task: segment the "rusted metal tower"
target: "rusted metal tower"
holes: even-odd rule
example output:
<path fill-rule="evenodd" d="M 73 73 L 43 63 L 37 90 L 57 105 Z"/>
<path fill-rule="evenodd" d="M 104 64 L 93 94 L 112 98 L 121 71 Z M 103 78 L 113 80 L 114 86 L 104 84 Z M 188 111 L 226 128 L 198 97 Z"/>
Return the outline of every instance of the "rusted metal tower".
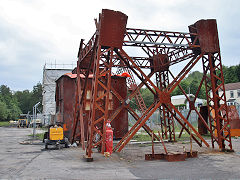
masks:
<path fill-rule="evenodd" d="M 118 67 L 116 74 L 127 73 L 130 77 L 127 78 L 127 81 L 128 91 L 131 92 L 135 90 L 137 86 L 137 84 L 133 75 L 130 69 L 122 67 Z M 139 89 L 137 89 L 135 95 L 135 100 L 138 107 L 138 109 L 142 115 L 147 109 L 147 108 L 144 101 Z M 160 140 L 158 136 L 156 136 L 152 129 L 145 123 L 143 126 L 143 129 L 151 136 L 153 132 L 154 139 Z M 129 112 L 133 117 L 136 121 L 137 120 L 139 119 L 139 115 L 129 106 L 129 109 L 132 109 Z"/>
<path fill-rule="evenodd" d="M 146 122 L 149 118 L 157 109 L 161 110 L 163 115 L 162 122 L 163 135 L 169 136 L 171 140 L 175 140 L 173 119 L 177 121 L 187 133 L 191 134 L 193 138 L 200 147 L 204 143 L 208 148 L 209 145 L 188 120 L 189 114 L 186 119 L 171 102 L 171 92 L 178 86 L 189 102 L 192 111 L 196 111 L 200 119 L 206 127 L 211 135 L 212 139 L 212 147 L 216 141 L 221 150 L 232 149 L 229 122 L 227 114 L 222 115 L 223 110 L 227 113 L 227 109 L 221 60 L 216 20 L 201 20 L 190 26 L 189 27 L 189 33 L 152 30 L 130 28 L 126 28 L 127 20 L 127 16 L 121 12 L 105 9 L 103 9 L 96 24 L 97 29 L 88 43 L 84 45 L 82 41 L 79 52 L 78 68 L 85 68 L 86 80 L 89 72 L 93 72 L 91 104 L 91 112 L 88 121 L 88 132 L 86 152 L 86 158 L 92 159 L 93 147 L 101 147 L 101 152 L 105 152 L 106 130 L 106 121 L 112 121 L 122 109 L 127 109 L 131 114 L 135 114 L 136 122 L 114 148 L 114 151 L 120 152 L 126 145 L 141 127 L 145 126 Z M 111 85 L 111 77 L 113 69 L 119 67 L 128 69 L 142 82 L 134 88 L 125 99 L 121 97 L 115 89 Z M 203 70 L 204 75 L 201 82 L 194 100 L 189 99 L 180 84 L 193 67 L 202 60 Z M 154 96 L 154 102 L 143 113 L 140 118 L 129 106 L 129 102 L 138 92 L 144 86 L 149 89 Z M 194 102 L 203 83 L 205 83 L 209 111 L 210 123 L 209 125 L 205 122 L 202 116 L 194 106 Z M 108 110 L 110 93 L 117 97 L 121 103 L 118 109 L 110 114 Z M 129 48 L 134 47 L 144 51 L 147 56 L 139 57 L 128 54 L 124 48 Z M 176 76 L 171 72 L 170 67 L 185 60 L 185 65 Z M 81 117 L 81 99 L 76 98 L 79 115 Z M 81 119 L 75 119 L 74 128 L 79 124 L 82 124 Z M 83 88 L 81 97 L 84 98 L 84 90 L 85 84 L 77 84 Z M 98 91 L 99 86 L 104 89 L 104 93 L 99 95 Z M 153 82 L 152 78 L 155 73 L 157 82 Z M 224 92 L 221 95 L 218 93 L 220 89 Z"/>

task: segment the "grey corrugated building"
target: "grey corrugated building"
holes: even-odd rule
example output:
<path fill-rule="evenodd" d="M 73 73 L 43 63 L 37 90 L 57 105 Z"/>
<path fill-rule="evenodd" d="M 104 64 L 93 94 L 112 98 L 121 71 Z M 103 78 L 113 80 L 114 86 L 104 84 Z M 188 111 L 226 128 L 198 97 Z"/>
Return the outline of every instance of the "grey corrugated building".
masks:
<path fill-rule="evenodd" d="M 45 124 L 49 124 L 48 123 L 51 118 L 51 116 L 55 115 L 56 104 L 55 101 L 55 95 L 56 83 L 55 81 L 64 74 L 67 73 L 71 72 L 74 66 L 72 63 L 72 65 L 66 64 L 45 64 L 43 70 L 43 80 L 42 84 L 43 88 L 43 98 L 42 102 L 43 108 L 43 117 Z"/>

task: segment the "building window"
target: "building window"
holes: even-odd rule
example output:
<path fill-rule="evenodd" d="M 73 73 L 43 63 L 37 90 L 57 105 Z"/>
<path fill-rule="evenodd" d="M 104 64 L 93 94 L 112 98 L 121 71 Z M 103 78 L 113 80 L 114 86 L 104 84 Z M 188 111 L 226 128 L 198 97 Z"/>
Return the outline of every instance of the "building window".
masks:
<path fill-rule="evenodd" d="M 85 110 L 88 111 L 90 110 L 90 102 L 88 100 L 85 105 Z"/>
<path fill-rule="evenodd" d="M 232 91 L 230 91 L 230 98 L 234 98 L 234 92 Z"/>
<path fill-rule="evenodd" d="M 237 91 L 238 97 L 240 97 L 240 90 Z"/>
<path fill-rule="evenodd" d="M 108 110 L 113 110 L 113 102 L 111 101 L 109 101 L 108 108 Z"/>
<path fill-rule="evenodd" d="M 112 100 L 112 94 L 113 93 L 109 92 L 109 99 Z"/>
<path fill-rule="evenodd" d="M 86 95 L 86 99 L 91 99 L 91 92 L 92 91 L 88 90 Z"/>
<path fill-rule="evenodd" d="M 101 97 L 101 99 L 104 99 L 104 91 L 100 91 L 100 89 L 97 93 L 98 97 Z"/>

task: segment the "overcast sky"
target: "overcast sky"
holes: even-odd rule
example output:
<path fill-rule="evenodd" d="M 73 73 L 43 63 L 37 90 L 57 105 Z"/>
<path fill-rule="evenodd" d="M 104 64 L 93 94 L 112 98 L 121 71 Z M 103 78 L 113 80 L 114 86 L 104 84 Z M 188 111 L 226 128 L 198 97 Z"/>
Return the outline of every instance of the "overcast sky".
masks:
<path fill-rule="evenodd" d="M 22 90 L 27 89 L 31 90 L 36 83 L 42 81 L 42 70 L 45 63 L 60 63 L 71 64 L 76 62 L 76 57 L 78 50 L 80 38 L 88 40 L 92 35 L 95 30 L 95 25 L 93 19 L 96 18 L 103 8 L 106 8 L 121 11 L 128 15 L 128 20 L 127 27 L 173 31 L 188 32 L 188 25 L 192 24 L 200 19 L 214 18 L 217 19 L 221 51 L 223 64 L 227 66 L 236 65 L 240 63 L 240 51 L 238 46 L 240 43 L 240 1 L 236 0 L 143 0 L 62 0 L 0 0 L 0 85 L 4 84 L 8 86 L 13 90 Z"/>

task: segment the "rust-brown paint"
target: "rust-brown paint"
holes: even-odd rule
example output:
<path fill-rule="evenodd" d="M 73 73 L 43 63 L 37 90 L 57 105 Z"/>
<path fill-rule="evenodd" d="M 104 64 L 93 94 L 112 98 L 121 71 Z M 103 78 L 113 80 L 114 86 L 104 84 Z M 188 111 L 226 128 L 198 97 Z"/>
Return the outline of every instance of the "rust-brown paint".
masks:
<path fill-rule="evenodd" d="M 68 75 L 64 75 L 59 78 L 56 82 L 56 117 L 58 122 L 62 122 L 64 130 L 64 135 L 70 139 L 71 139 L 73 127 L 73 117 L 75 101 L 76 81 L 76 76 L 73 74 L 72 76 Z M 128 130 L 128 117 L 127 110 L 123 109 L 111 123 L 112 127 L 114 131 L 114 137 L 117 139 L 122 138 L 124 134 L 126 134 Z M 87 137 L 88 121 L 89 114 L 90 110 L 91 86 L 92 78 L 89 78 L 86 90 L 87 90 L 86 95 L 83 102 L 84 106 L 83 111 L 84 124 L 85 134 L 85 138 Z M 127 94 L 126 77 L 112 76 L 112 87 L 118 92 L 120 96 L 124 99 L 126 98 Z M 109 108 L 110 114 L 121 105 L 119 99 L 113 95 L 110 95 L 110 103 Z M 95 117 L 101 117 L 102 113 L 98 110 Z M 78 139 L 80 134 L 79 128 L 79 124 L 76 133 Z M 103 89 L 99 88 L 98 96 L 103 93 Z"/>

